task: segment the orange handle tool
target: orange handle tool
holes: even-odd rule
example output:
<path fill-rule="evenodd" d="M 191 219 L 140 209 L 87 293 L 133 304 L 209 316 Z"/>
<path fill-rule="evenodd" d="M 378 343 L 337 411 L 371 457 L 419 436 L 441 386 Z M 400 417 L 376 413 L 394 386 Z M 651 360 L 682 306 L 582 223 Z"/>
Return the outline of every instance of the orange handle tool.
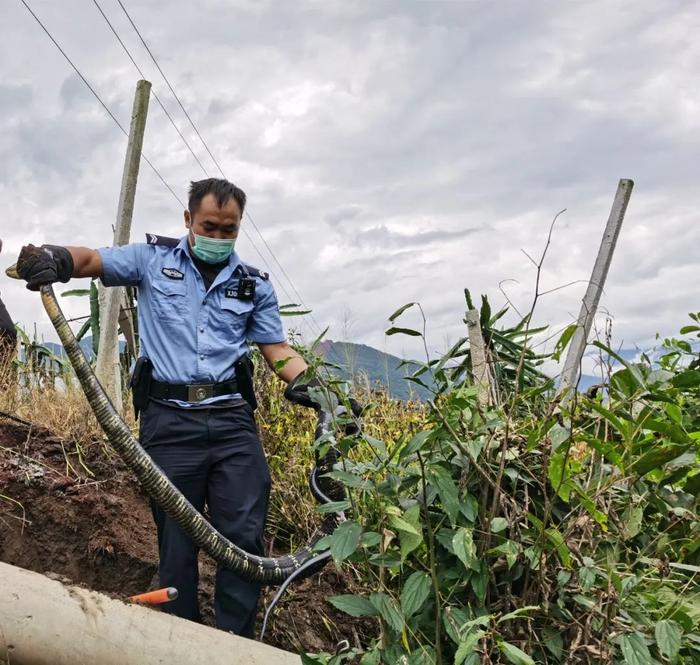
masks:
<path fill-rule="evenodd" d="M 176 588 L 172 587 L 163 588 L 135 595 L 128 598 L 129 602 L 151 605 L 159 605 L 174 600 L 178 597 L 178 592 Z"/>

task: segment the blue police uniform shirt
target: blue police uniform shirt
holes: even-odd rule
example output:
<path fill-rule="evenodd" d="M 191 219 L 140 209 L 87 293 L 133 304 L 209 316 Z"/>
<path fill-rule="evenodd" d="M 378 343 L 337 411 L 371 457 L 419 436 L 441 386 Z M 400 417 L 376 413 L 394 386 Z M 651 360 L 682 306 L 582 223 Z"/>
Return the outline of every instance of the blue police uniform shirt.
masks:
<path fill-rule="evenodd" d="M 254 300 L 246 301 L 235 297 L 239 280 L 242 275 L 240 259 L 235 250 L 208 290 L 189 253 L 188 239 L 185 235 L 175 247 L 140 243 L 99 249 L 103 267 L 103 283 L 107 286 L 138 286 L 138 314 L 141 355 L 149 358 L 153 365 L 153 375 L 156 380 L 173 384 L 216 383 L 235 378 L 234 363 L 249 351 L 247 340 L 263 344 L 284 342 L 285 336 L 275 292 L 269 281 L 253 274 L 256 283 Z M 215 397 L 196 403 L 202 405 L 240 396 L 236 394 Z"/>

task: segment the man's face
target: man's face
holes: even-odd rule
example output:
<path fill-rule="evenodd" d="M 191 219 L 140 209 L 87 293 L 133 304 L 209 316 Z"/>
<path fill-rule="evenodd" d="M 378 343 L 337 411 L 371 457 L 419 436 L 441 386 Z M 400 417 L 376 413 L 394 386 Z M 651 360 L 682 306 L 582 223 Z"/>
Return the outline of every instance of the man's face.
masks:
<path fill-rule="evenodd" d="M 241 221 L 241 210 L 236 200 L 232 197 L 223 207 L 219 207 L 215 196 L 209 192 L 202 200 L 196 212 L 192 216 L 188 210 L 184 211 L 185 227 L 194 234 L 216 239 L 233 239 L 238 237 Z M 189 241 L 191 246 L 194 239 L 190 233 Z"/>

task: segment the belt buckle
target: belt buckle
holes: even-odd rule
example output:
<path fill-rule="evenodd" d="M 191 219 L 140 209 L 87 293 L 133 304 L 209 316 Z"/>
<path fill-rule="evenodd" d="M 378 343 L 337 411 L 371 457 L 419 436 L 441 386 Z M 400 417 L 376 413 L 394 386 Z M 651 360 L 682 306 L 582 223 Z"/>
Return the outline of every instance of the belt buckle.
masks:
<path fill-rule="evenodd" d="M 187 386 L 188 394 L 188 401 L 193 402 L 199 402 L 214 396 L 213 392 L 214 384 L 196 384 Z"/>

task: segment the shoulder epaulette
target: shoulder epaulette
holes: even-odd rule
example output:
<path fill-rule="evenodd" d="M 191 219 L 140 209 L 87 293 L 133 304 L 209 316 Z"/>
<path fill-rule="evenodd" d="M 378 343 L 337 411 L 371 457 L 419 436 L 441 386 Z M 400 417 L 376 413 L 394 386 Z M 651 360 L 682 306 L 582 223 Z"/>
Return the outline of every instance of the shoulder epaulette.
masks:
<path fill-rule="evenodd" d="M 263 270 L 259 270 L 253 266 L 249 266 L 246 262 L 245 266 L 250 274 L 254 277 L 259 277 L 262 279 L 270 279 L 270 273 Z"/>
<path fill-rule="evenodd" d="M 180 239 L 161 236 L 154 234 L 150 233 L 146 233 L 146 243 L 150 245 L 156 245 L 161 246 L 174 247 L 178 245 L 180 241 Z"/>
<path fill-rule="evenodd" d="M 247 264 L 248 263 L 241 263 L 240 268 L 241 272 L 248 275 L 252 275 L 254 277 L 259 277 L 266 280 L 270 279 L 270 273 L 263 270 L 259 270 L 255 267 Z"/>

